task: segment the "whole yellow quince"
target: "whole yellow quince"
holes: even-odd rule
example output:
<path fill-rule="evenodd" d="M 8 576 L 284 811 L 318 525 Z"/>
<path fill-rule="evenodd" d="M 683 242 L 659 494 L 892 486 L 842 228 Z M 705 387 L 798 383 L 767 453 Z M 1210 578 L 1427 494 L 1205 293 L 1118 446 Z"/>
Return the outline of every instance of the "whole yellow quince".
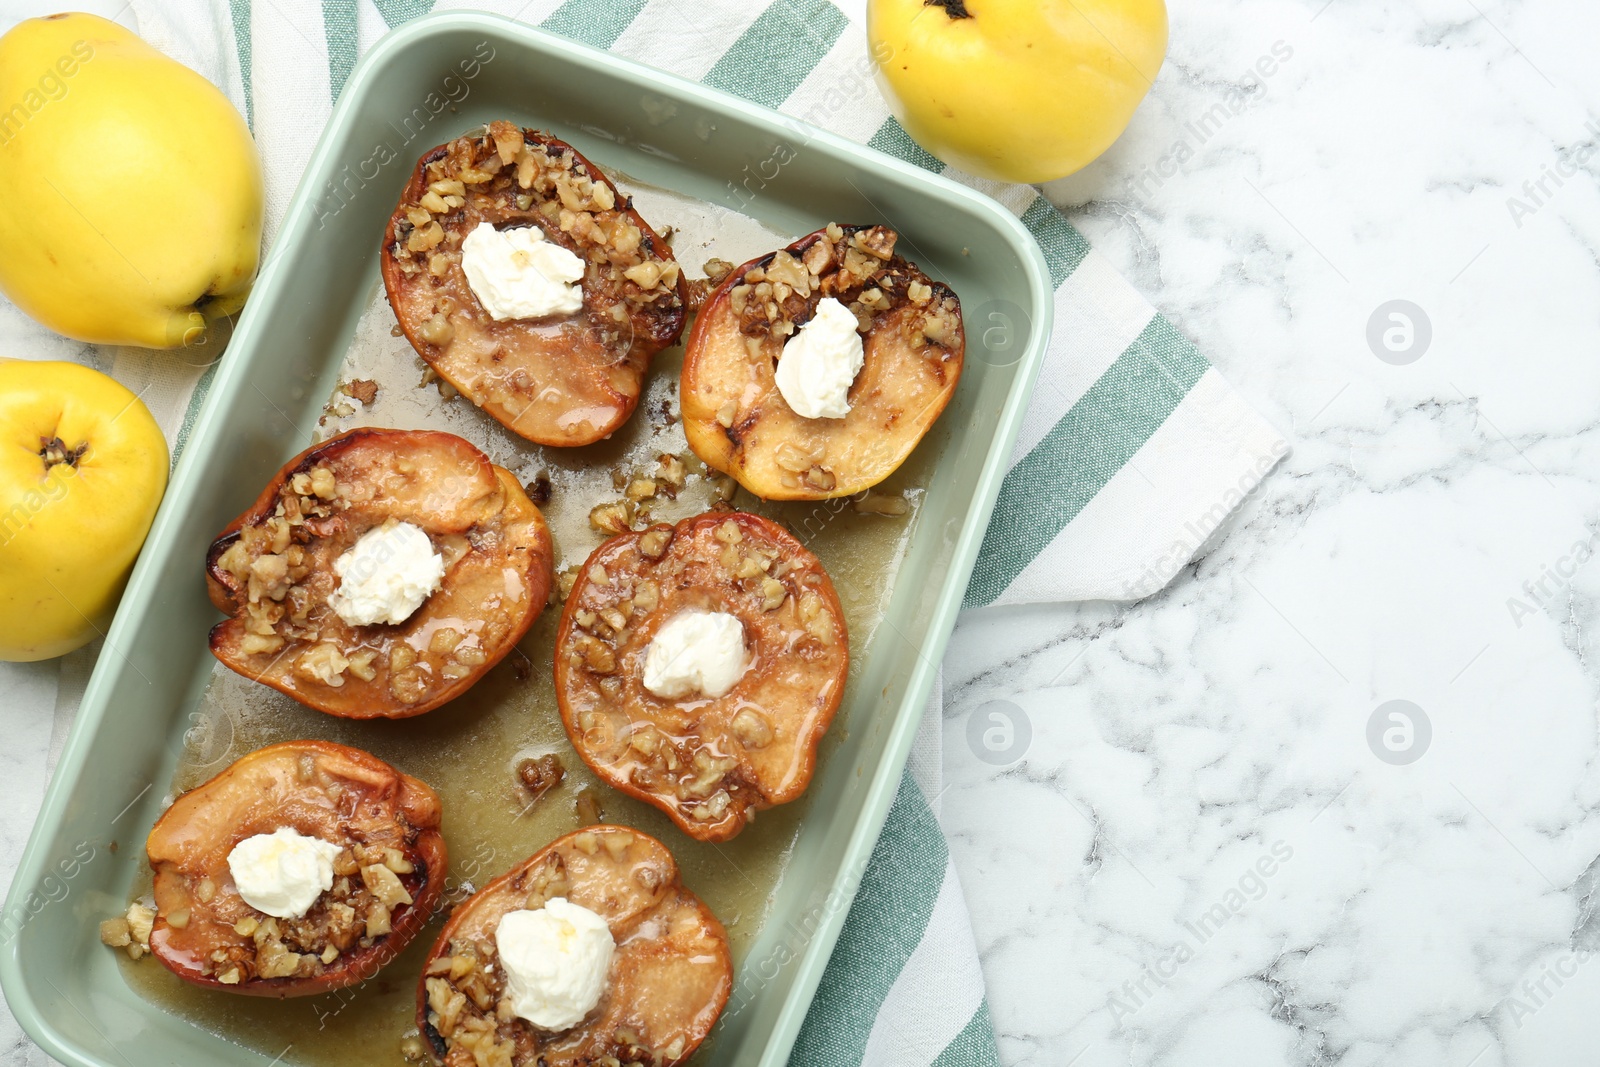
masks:
<path fill-rule="evenodd" d="M 1029 183 L 1048 181 L 1076 172 L 1101 155 L 1120 136 L 1160 70 L 1169 40 L 1165 0 L 869 0 L 867 24 L 878 81 L 894 115 L 917 142 L 942 161 L 984 178 Z"/>
<path fill-rule="evenodd" d="M 201 75 L 163 55 L 127 30 L 96 15 L 74 13 L 24 20 L 0 38 L 0 218 L 0 290 L 33 318 L 64 335 L 90 342 L 165 348 L 200 340 L 209 318 L 233 314 L 242 306 L 256 271 L 261 236 L 263 188 L 259 157 L 246 124 L 227 98 Z"/>
<path fill-rule="evenodd" d="M 165 491 L 169 455 L 163 434 L 147 408 L 132 392 L 106 375 L 72 362 L 0 360 L 0 659 L 14 661 L 44 660 L 76 649 L 105 631 Z"/>

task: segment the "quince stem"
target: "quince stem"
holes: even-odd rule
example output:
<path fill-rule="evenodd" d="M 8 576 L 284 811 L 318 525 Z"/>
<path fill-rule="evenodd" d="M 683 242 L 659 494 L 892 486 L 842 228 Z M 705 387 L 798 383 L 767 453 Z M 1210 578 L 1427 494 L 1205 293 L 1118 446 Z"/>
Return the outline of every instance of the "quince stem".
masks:
<path fill-rule="evenodd" d="M 69 448 L 59 437 L 41 438 L 41 447 L 38 453 L 42 459 L 47 472 L 55 466 L 63 463 L 75 469 L 77 463 L 88 450 L 88 442 L 82 443 L 75 448 Z"/>

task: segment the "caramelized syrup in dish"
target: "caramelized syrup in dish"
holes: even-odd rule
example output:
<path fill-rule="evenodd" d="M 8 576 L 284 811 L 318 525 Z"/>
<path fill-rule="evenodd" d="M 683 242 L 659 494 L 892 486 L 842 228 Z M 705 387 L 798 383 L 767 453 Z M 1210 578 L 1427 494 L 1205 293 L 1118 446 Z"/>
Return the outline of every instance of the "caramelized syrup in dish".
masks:
<path fill-rule="evenodd" d="M 451 907 L 562 834 L 586 824 L 577 799 L 587 792 L 609 822 L 637 827 L 665 842 L 680 865 L 684 884 L 705 901 L 728 928 L 736 970 L 762 924 L 812 797 L 765 811 L 738 837 L 722 844 L 696 842 L 678 830 L 662 812 L 600 784 L 572 749 L 561 724 L 550 677 L 559 604 L 551 604 L 515 650 L 464 696 L 413 720 L 352 721 L 326 716 L 217 665 L 196 710 L 170 794 L 198 785 L 250 750 L 293 738 L 321 738 L 365 749 L 436 788 L 442 799 L 450 865 L 446 902 L 411 946 L 364 986 L 285 1002 L 221 994 L 183 984 L 151 958 L 123 963 L 129 983 L 150 1001 L 216 1034 L 286 1063 L 336 1067 L 401 1064 L 403 1038 L 415 1033 L 415 993 L 422 962 Z M 691 474 L 675 501 L 662 496 L 647 503 L 652 521 L 674 522 L 707 509 L 718 497 L 708 473 L 689 450 L 676 416 L 681 345 L 656 355 L 637 412 L 611 439 L 577 449 L 544 448 L 517 437 L 460 397 L 443 401 L 435 385 L 419 385 L 425 367 L 399 331 L 381 287 L 377 285 L 340 369 L 340 383 L 369 379 L 380 387 L 370 406 L 335 391 L 318 433 L 324 437 L 357 426 L 440 429 L 461 435 L 532 487 L 547 479 L 551 496 L 540 505 L 555 540 L 557 572 L 579 565 L 604 538 L 587 521 L 591 508 L 624 496 L 616 480 L 653 473 L 663 452 L 680 456 Z M 859 513 L 849 500 L 767 505 L 740 490 L 732 504 L 783 523 L 822 560 L 840 595 L 852 644 L 852 670 L 841 712 L 821 747 L 819 763 L 828 760 L 857 697 L 857 673 L 884 613 L 932 464 L 927 455 L 916 453 L 873 496 L 901 496 L 910 507 L 900 517 Z M 692 277 L 713 256 L 737 264 L 794 240 L 745 216 L 615 175 L 616 182 L 657 229 L 672 225 L 674 252 Z M 567 772 L 563 782 L 533 802 L 516 779 L 520 761 L 555 752 Z"/>

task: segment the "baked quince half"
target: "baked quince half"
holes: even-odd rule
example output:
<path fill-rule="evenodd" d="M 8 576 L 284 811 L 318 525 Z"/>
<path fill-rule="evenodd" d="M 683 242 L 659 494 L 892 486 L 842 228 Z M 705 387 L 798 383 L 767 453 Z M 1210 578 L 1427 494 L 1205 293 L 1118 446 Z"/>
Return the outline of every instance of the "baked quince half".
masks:
<path fill-rule="evenodd" d="M 579 572 L 559 624 L 555 656 L 556 695 L 563 722 L 577 752 L 605 782 L 664 810 L 687 834 L 700 840 L 723 841 L 737 835 L 762 809 L 797 799 L 810 783 L 818 746 L 842 699 L 849 666 L 848 636 L 838 596 L 818 559 L 782 527 L 757 515 L 716 511 L 612 538 L 596 549 Z"/>
<path fill-rule="evenodd" d="M 774 500 L 823 499 L 857 494 L 881 482 L 902 464 L 948 404 L 959 381 L 966 350 L 960 303 L 954 292 L 896 253 L 898 235 L 888 227 L 831 225 L 729 272 L 704 302 L 688 338 L 680 388 L 683 422 L 690 447 L 708 465 L 731 476 L 759 498 Z"/>
<path fill-rule="evenodd" d="M 421 157 L 385 233 L 380 267 L 389 300 L 404 333 L 423 359 L 471 401 L 521 437 L 550 446 L 581 446 L 604 438 L 624 423 L 636 407 L 651 356 L 678 340 L 686 320 L 687 287 L 669 247 L 603 173 L 568 144 L 542 133 L 499 120 L 476 132 L 436 147 Z"/>
<path fill-rule="evenodd" d="M 407 717 L 428 711 L 464 692 L 507 654 L 543 609 L 552 577 L 553 546 L 543 518 L 516 479 L 463 439 L 444 432 L 356 429 L 309 448 L 283 466 L 254 504 L 218 535 L 207 556 L 207 583 L 212 602 L 231 617 L 212 628 L 209 645 L 222 664 L 318 710 L 346 718 Z"/>
<path fill-rule="evenodd" d="M 599 1064 L 672 1067 L 688 1058 L 710 1031 L 732 990 L 732 965 L 726 933 L 709 908 L 681 884 L 676 863 L 662 843 L 639 831 L 617 825 L 597 825 L 562 837 L 482 889 L 455 910 L 430 953 L 418 993 L 418 1027 L 445 1067 L 588 1067 Z"/>
<path fill-rule="evenodd" d="M 407 946 L 427 922 L 443 893 L 447 864 L 439 798 L 430 787 L 363 751 L 322 741 L 290 741 L 251 752 L 209 781 L 181 795 L 154 825 L 146 844 L 153 873 L 156 915 L 149 938 L 151 952 L 183 981 L 250 996 L 286 997 L 316 994 L 365 981 Z"/>

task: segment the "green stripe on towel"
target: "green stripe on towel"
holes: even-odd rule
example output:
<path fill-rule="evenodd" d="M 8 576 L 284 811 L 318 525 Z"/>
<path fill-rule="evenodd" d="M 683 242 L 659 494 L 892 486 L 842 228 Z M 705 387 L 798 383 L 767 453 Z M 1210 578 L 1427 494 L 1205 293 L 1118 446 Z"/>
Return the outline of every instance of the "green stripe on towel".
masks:
<path fill-rule="evenodd" d="M 540 24 L 541 28 L 601 49 L 609 49 L 643 10 L 649 0 L 567 0 Z"/>
<path fill-rule="evenodd" d="M 372 0 L 388 27 L 393 28 L 429 12 L 434 5 L 434 0 Z"/>
<path fill-rule="evenodd" d="M 1167 419 L 1210 365 L 1165 318 L 1156 315 L 1142 332 L 1030 453 L 1018 462 L 1005 477 L 965 598 L 965 607 L 983 606 L 996 600 Z"/>
<path fill-rule="evenodd" d="M 358 45 L 358 31 L 357 0 L 321 0 L 324 20 L 324 28 L 328 57 L 331 100 L 336 103 L 356 61 Z"/>
<path fill-rule="evenodd" d="M 889 117 L 868 142 L 869 147 L 936 173 L 944 169 L 943 163 L 916 143 L 895 118 Z"/>
<path fill-rule="evenodd" d="M 176 436 L 171 457 L 171 466 L 174 470 L 186 446 L 201 407 L 210 389 L 220 364 L 220 359 L 212 362 L 201 375 L 192 393 Z"/>
<path fill-rule="evenodd" d="M 989 1009 L 985 998 L 962 1030 L 933 1062 L 930 1067 L 999 1067 L 999 1056 Z"/>
<path fill-rule="evenodd" d="M 252 37 L 250 0 L 229 0 L 230 19 L 234 34 L 245 104 L 245 116 L 253 131 Z"/>
<path fill-rule="evenodd" d="M 948 854 L 944 836 L 919 787 L 907 772 L 902 777 L 900 787 L 810 1009 L 789 1059 L 790 1067 L 840 1066 L 861 1064 L 867 1041 L 884 1000 L 925 933 L 944 878 Z"/>
<path fill-rule="evenodd" d="M 1044 196 L 1036 197 L 1021 219 L 1041 248 L 1051 275 L 1053 288 L 1058 288 L 1079 266 L 1090 250 L 1089 243 Z"/>
<path fill-rule="evenodd" d="M 843 14 L 830 0 L 775 0 L 722 56 L 703 80 L 704 84 L 739 95 L 751 101 L 775 109 L 810 75 L 849 24 Z"/>

